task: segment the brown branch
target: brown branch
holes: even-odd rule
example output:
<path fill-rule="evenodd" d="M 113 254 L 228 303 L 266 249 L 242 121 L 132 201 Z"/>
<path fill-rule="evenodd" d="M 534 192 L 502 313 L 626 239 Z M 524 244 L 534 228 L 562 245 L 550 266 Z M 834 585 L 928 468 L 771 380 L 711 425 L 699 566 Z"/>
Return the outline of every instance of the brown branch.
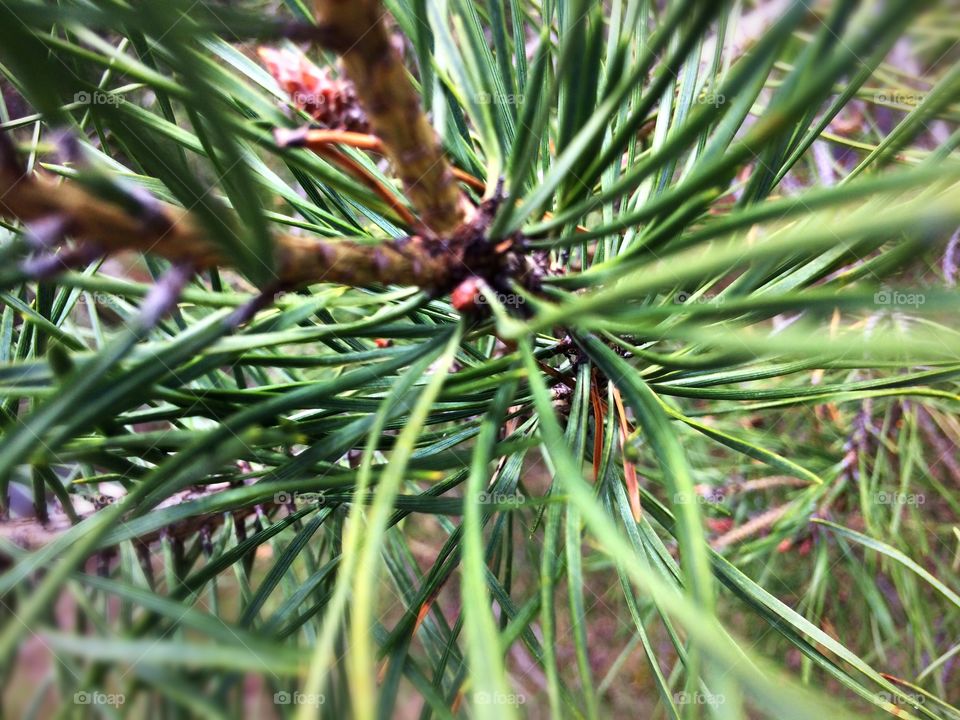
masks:
<path fill-rule="evenodd" d="M 177 263 L 188 263 L 198 270 L 231 264 L 198 218 L 182 208 L 160 202 L 150 216 L 138 217 L 117 205 L 100 198 L 76 182 L 55 182 L 38 174 L 27 174 L 19 164 L 8 137 L 0 133 L 0 215 L 26 223 L 37 222 L 56 216 L 62 224 L 64 233 L 85 245 L 96 247 L 105 254 L 128 250 L 153 253 Z M 451 243 L 451 248 L 441 248 L 435 241 L 416 236 L 374 243 L 343 239 L 322 239 L 282 234 L 275 238 L 277 258 L 277 284 L 287 286 L 324 282 L 354 285 L 385 284 L 414 285 L 428 290 L 447 291 L 465 275 L 465 258 L 470 249 L 462 243 Z M 464 227 L 462 234 L 476 229 Z"/>
<path fill-rule="evenodd" d="M 315 8 L 325 45 L 340 55 L 347 75 L 354 85 L 359 100 L 366 113 L 373 133 L 382 140 L 384 149 L 404 187 L 407 195 L 426 226 L 440 235 L 449 234 L 473 217 L 474 207 L 460 189 L 438 139 L 421 106 L 419 97 L 408 76 L 399 50 L 395 47 L 385 21 L 385 11 L 380 0 L 315 0 Z"/>
<path fill-rule="evenodd" d="M 414 285 L 431 292 L 445 292 L 476 275 L 496 287 L 506 287 L 510 280 L 535 289 L 541 269 L 521 256 L 520 238 L 509 238 L 494 246 L 484 238 L 499 196 L 474 207 L 458 185 L 454 171 L 420 105 L 418 97 L 390 35 L 380 0 L 315 0 L 320 23 L 317 36 L 323 44 L 341 54 L 348 77 L 356 87 L 356 96 L 366 112 L 374 135 L 341 131 L 325 137 L 384 152 L 391 160 L 412 205 L 419 213 L 419 221 L 384 187 L 373 178 L 364 176 L 419 234 L 379 243 L 285 235 L 275 237 L 275 275 L 270 286 L 295 286 L 318 281 L 358 286 L 374 284 Z M 10 140 L 0 133 L 0 215 L 29 224 L 57 219 L 63 235 L 77 241 L 77 247 L 47 258 L 60 268 L 59 258 L 75 251 L 95 249 L 103 255 L 128 249 L 152 253 L 199 270 L 232 264 L 230 259 L 199 217 L 187 210 L 153 200 L 126 207 L 98 196 L 78 181 L 54 182 L 39 175 L 25 173 L 18 163 Z M 329 146 L 323 151 L 355 173 L 363 168 Z M 460 178 L 477 186 L 483 183 L 461 171 Z M 30 274 L 25 264 L 20 273 Z"/>
<path fill-rule="evenodd" d="M 768 530 L 780 520 L 792 506 L 792 502 L 768 510 L 743 524 L 712 540 L 709 545 L 715 550 L 721 550 L 749 539 Z"/>
<path fill-rule="evenodd" d="M 282 147 L 304 147 L 316 152 L 329 145 L 336 144 L 341 144 L 360 149 L 384 153 L 384 146 L 380 138 L 372 134 L 332 129 L 302 127 L 297 129 L 278 128 L 274 130 L 274 135 L 278 145 Z"/>
<path fill-rule="evenodd" d="M 33 551 L 48 545 L 75 525 L 64 512 L 54 511 L 46 522 L 36 517 L 21 518 L 0 522 L 0 538 L 24 550 Z M 257 507 L 271 509 L 278 505 L 271 498 L 232 507 L 228 512 L 222 509 L 190 516 L 161 529 L 154 530 L 134 538 L 137 543 L 148 545 L 164 535 L 184 539 L 191 537 L 204 527 L 211 528 L 221 524 L 229 514 L 235 521 L 244 519 L 256 513 Z M 221 483 L 198 488 L 181 491 L 164 500 L 156 509 L 163 509 L 209 498 L 231 489 L 229 483 Z M 79 514 L 79 520 L 85 520 L 97 513 L 93 511 Z"/>

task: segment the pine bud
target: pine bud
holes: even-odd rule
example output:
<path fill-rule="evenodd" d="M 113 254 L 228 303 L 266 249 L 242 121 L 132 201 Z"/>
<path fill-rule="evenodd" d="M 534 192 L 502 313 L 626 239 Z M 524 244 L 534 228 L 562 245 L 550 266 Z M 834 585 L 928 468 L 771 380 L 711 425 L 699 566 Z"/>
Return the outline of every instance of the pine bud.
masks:
<path fill-rule="evenodd" d="M 286 48 L 280 50 L 261 46 L 257 51 L 267 70 L 288 95 L 295 106 L 310 115 L 316 123 L 325 128 L 363 133 L 369 133 L 369 126 L 366 115 L 359 104 L 353 84 L 347 79 L 335 78 L 325 69 L 319 67 L 298 50 Z"/>

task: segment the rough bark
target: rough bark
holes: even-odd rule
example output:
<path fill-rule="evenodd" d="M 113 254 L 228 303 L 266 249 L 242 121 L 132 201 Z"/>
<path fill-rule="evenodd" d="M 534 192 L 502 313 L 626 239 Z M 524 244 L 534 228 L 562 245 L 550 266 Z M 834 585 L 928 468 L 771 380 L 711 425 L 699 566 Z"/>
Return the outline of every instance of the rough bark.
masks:
<path fill-rule="evenodd" d="M 99 197 L 74 181 L 55 182 L 38 174 L 25 173 L 16 158 L 10 141 L 0 133 L 0 215 L 29 224 L 56 218 L 62 234 L 78 242 L 91 245 L 104 254 L 127 250 L 153 253 L 177 263 L 188 263 L 198 270 L 230 264 L 201 222 L 183 208 L 158 202 L 148 214 L 138 215 Z M 460 276 L 462 253 L 418 236 L 374 243 L 289 235 L 275 237 L 278 285 L 293 286 L 316 282 L 339 283 L 360 286 L 379 283 L 413 285 L 428 289 L 445 290 Z"/>
<path fill-rule="evenodd" d="M 367 115 L 373 133 L 380 138 L 407 195 L 427 227 L 440 235 L 448 234 L 472 217 L 472 205 L 460 189 L 438 139 L 421 106 L 419 96 L 411 81 L 385 22 L 386 13 L 380 0 L 315 0 L 315 10 L 325 44 L 340 55 L 347 75 L 354 84 L 358 98 Z"/>

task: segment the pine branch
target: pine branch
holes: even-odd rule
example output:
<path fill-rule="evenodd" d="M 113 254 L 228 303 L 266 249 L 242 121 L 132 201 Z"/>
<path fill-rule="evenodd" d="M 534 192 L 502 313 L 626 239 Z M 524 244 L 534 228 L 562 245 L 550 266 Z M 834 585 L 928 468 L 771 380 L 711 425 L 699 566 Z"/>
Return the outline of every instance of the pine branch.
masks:
<path fill-rule="evenodd" d="M 117 204 L 102 199 L 75 181 L 55 182 L 37 173 L 27 174 L 19 162 L 10 139 L 0 133 L 0 215 L 29 224 L 34 223 L 49 224 L 53 218 L 61 238 L 68 235 L 84 247 L 97 249 L 97 255 L 129 250 L 152 253 L 177 263 L 189 264 L 198 270 L 231 264 L 198 218 L 182 208 L 154 200 L 139 213 L 131 212 Z M 431 291 L 446 292 L 468 273 L 467 266 L 481 268 L 489 265 L 478 253 L 478 244 L 465 241 L 479 232 L 477 227 L 463 226 L 447 245 L 417 235 L 373 244 L 349 239 L 331 239 L 286 235 L 275 238 L 277 257 L 276 285 L 290 287 L 317 282 L 341 283 L 350 285 L 391 284 L 412 285 Z"/>
<path fill-rule="evenodd" d="M 21 518 L 0 523 L 0 539 L 27 551 L 37 550 L 49 544 L 76 524 L 63 512 L 54 511 L 46 521 L 36 518 Z M 233 506 L 226 514 L 222 509 L 189 516 L 159 530 L 152 530 L 136 538 L 137 543 L 149 545 L 163 535 L 186 539 L 192 537 L 202 528 L 211 529 L 223 523 L 228 515 L 235 521 L 241 521 L 256 513 L 258 507 L 268 512 L 278 504 L 270 499 Z M 219 483 L 198 488 L 181 491 L 164 500 L 156 509 L 165 509 L 214 497 L 230 489 L 229 483 Z M 81 513 L 77 519 L 81 521 L 95 514 L 95 510 L 88 513 Z"/>
<path fill-rule="evenodd" d="M 480 182 L 452 168 L 422 108 L 385 23 L 385 11 L 377 0 L 354 2 L 316 0 L 320 26 L 313 38 L 340 54 L 375 135 L 340 133 L 348 140 L 366 139 L 371 149 L 387 155 L 401 179 L 410 202 L 419 213 L 422 234 L 373 244 L 349 239 L 319 239 L 285 234 L 276 238 L 276 287 L 291 287 L 320 281 L 358 286 L 377 284 L 413 285 L 432 292 L 446 292 L 471 275 L 481 275 L 492 281 L 504 267 L 511 266 L 513 279 L 523 279 L 527 271 L 524 264 L 515 262 L 512 240 L 491 249 L 483 237 L 490 215 L 473 206 L 457 184 L 457 178 Z M 127 250 L 148 252 L 199 270 L 232 264 L 200 219 L 189 211 L 151 199 L 134 211 L 102 198 L 76 181 L 57 183 L 36 174 L 29 175 L 20 167 L 11 143 L 6 137 L 0 138 L 0 216 L 26 223 L 55 224 L 59 231 L 51 245 L 69 236 L 79 243 L 77 247 L 27 262 L 21 269 L 21 275 L 36 276 L 39 268 L 46 269 L 45 276 L 97 256 Z M 415 218 L 386 190 L 369 178 L 362 177 L 412 225 Z M 309 144 L 341 164 L 351 162 L 321 141 Z"/>
<path fill-rule="evenodd" d="M 379 0 L 314 0 L 323 43 L 341 56 L 347 75 L 354 84 L 357 96 L 367 115 L 373 133 L 382 140 L 384 149 L 404 187 L 407 195 L 428 228 L 441 235 L 448 234 L 472 218 L 474 208 L 458 186 L 453 172 L 434 131 L 422 109 L 419 96 L 409 78 L 400 53 L 393 42 L 385 21 L 386 12 Z"/>

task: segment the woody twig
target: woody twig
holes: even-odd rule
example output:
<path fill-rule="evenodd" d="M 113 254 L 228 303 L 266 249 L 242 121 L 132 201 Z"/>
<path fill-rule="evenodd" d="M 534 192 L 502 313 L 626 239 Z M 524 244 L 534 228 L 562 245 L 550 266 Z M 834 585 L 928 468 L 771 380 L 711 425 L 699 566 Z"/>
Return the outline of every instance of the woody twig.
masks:
<path fill-rule="evenodd" d="M 84 520 L 96 513 L 92 511 L 82 512 L 73 520 L 63 512 L 54 511 L 45 522 L 36 517 L 20 518 L 0 523 L 0 538 L 24 550 L 36 550 L 47 545 L 75 525 L 78 520 Z M 138 544 L 147 545 L 156 541 L 163 535 L 179 538 L 189 538 L 203 528 L 211 529 L 223 523 L 227 515 L 221 510 L 190 515 L 161 530 L 152 530 L 134 539 Z M 167 498 L 159 508 L 168 508 L 215 497 L 230 488 L 229 483 L 219 483 L 198 488 L 181 491 Z M 236 506 L 228 514 L 237 522 L 257 513 L 259 507 L 266 511 L 274 510 L 278 503 L 268 499 Z M 102 502 L 107 496 L 99 495 L 98 500 Z"/>
<path fill-rule="evenodd" d="M 384 149 L 404 187 L 406 194 L 428 228 L 441 235 L 449 233 L 472 218 L 473 208 L 469 200 L 460 190 L 438 139 L 421 106 L 419 97 L 409 78 L 400 53 L 393 42 L 385 21 L 386 13 L 380 0 L 315 0 L 315 9 L 324 44 L 340 55 L 348 78 L 353 82 L 357 96 L 366 113 L 372 132 L 382 140 Z"/>
<path fill-rule="evenodd" d="M 75 181 L 56 182 L 37 173 L 27 173 L 18 160 L 13 146 L 8 137 L 0 133 L 0 215 L 29 225 L 55 219 L 62 235 L 71 237 L 81 247 L 103 255 L 126 250 L 147 252 L 199 270 L 231 264 L 201 221 L 185 209 L 153 200 L 147 213 L 139 214 L 99 197 Z M 359 240 L 282 235 L 275 237 L 277 275 L 275 285 L 288 287 L 323 282 L 362 286 L 376 284 L 413 285 L 432 292 L 447 292 L 471 272 L 494 272 L 510 259 L 511 246 L 490 249 L 483 236 L 484 225 L 489 219 L 485 212 L 476 212 L 474 222 L 460 225 L 445 244 L 419 235 L 372 243 Z M 60 254 L 71 256 L 70 248 Z"/>
<path fill-rule="evenodd" d="M 339 143 L 383 153 L 390 159 L 416 216 L 371 176 L 364 178 L 401 213 L 416 235 L 373 243 L 358 239 L 309 237 L 284 233 L 274 238 L 276 276 L 270 285 L 288 287 L 323 282 L 360 286 L 376 284 L 414 285 L 432 293 L 447 292 L 473 277 L 480 277 L 496 287 L 514 280 L 534 289 L 539 270 L 524 259 L 519 236 L 491 244 L 485 236 L 499 197 L 474 206 L 457 184 L 457 177 L 420 105 L 418 95 L 390 37 L 380 0 L 315 0 L 320 27 L 315 37 L 342 56 L 344 67 L 362 109 L 354 126 L 371 130 L 373 134 L 345 130 L 308 135 L 309 145 L 360 174 L 363 169 L 331 145 Z M 28 174 L 19 163 L 11 141 L 0 133 L 0 215 L 34 228 L 56 219 L 59 241 L 69 237 L 75 245 L 57 251 L 49 242 L 40 261 L 56 269 L 89 256 L 129 250 L 151 253 L 196 270 L 232 265 L 230 259 L 199 217 L 187 210 L 149 198 L 149 202 L 120 203 L 97 194 L 84 183 L 73 180 L 57 182 L 37 172 Z M 39 261 L 33 257 L 19 272 L 30 277 L 28 266 Z"/>
<path fill-rule="evenodd" d="M 29 224 L 56 217 L 64 235 L 103 254 L 132 250 L 155 254 L 177 263 L 189 264 L 199 270 L 231 264 L 199 219 L 180 207 L 158 202 L 149 216 L 138 216 L 111 202 L 101 199 L 76 182 L 68 181 L 58 183 L 37 173 L 27 173 L 19 162 L 9 138 L 0 133 L 0 215 Z M 329 282 L 362 286 L 376 283 L 414 285 L 427 289 L 445 290 L 457 278 L 463 258 L 455 251 L 440 252 L 422 237 L 414 236 L 372 244 L 348 239 L 326 239 L 289 235 L 275 237 L 277 260 L 277 284 L 294 286 L 315 282 Z"/>

